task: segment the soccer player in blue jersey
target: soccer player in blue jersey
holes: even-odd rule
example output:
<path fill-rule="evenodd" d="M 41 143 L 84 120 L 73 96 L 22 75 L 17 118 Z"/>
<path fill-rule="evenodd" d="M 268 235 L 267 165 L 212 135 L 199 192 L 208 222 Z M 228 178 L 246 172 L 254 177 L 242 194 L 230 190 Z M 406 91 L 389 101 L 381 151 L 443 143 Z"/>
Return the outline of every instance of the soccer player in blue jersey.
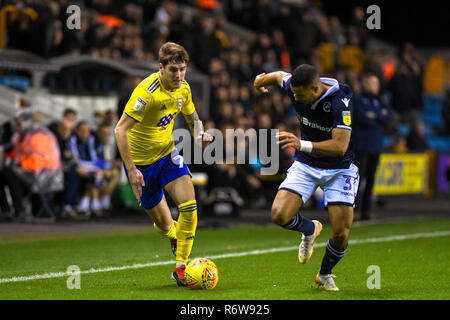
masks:
<path fill-rule="evenodd" d="M 299 261 L 304 264 L 308 262 L 313 252 L 313 242 L 322 230 L 322 224 L 316 220 L 311 220 L 299 214 L 299 210 L 319 186 L 323 189 L 325 205 L 329 213 L 332 229 L 332 236 L 328 241 L 320 269 L 315 279 L 316 283 L 330 291 L 338 291 L 332 270 L 346 252 L 349 234 L 353 219 L 353 209 L 359 181 L 358 169 L 353 163 L 353 155 L 350 143 L 352 124 L 353 94 L 350 88 L 334 79 L 319 77 L 318 71 L 311 65 L 301 64 L 290 74 L 281 71 L 258 75 L 254 81 L 254 87 L 261 93 L 269 92 L 265 87 L 278 85 L 287 92 L 291 99 L 300 121 L 301 139 L 289 132 L 280 132 L 278 137 L 282 148 L 292 147 L 296 149 L 294 164 L 288 169 L 286 178 L 280 185 L 271 210 L 271 216 L 274 223 L 290 230 L 302 232 L 302 241 L 299 247 Z"/>

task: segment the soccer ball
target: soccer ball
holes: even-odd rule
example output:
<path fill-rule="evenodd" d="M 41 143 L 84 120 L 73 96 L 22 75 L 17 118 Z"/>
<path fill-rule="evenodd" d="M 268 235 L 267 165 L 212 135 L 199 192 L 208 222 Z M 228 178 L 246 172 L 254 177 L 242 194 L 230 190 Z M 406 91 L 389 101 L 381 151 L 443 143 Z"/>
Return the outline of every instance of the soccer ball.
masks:
<path fill-rule="evenodd" d="M 216 286 L 219 279 L 218 269 L 214 262 L 206 258 L 196 258 L 189 263 L 186 267 L 185 272 L 185 278 L 187 286 L 191 289 L 198 289 L 211 290 Z"/>

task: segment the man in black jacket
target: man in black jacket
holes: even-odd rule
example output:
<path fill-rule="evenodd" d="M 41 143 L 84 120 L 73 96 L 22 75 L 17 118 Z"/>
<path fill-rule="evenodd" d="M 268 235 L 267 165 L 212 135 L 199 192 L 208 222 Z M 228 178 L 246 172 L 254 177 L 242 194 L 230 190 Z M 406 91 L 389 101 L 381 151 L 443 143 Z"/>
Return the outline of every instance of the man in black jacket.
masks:
<path fill-rule="evenodd" d="M 361 94 L 355 97 L 354 108 L 354 124 L 352 138 L 353 147 L 355 152 L 355 163 L 359 169 L 360 179 L 360 185 L 356 200 L 356 211 L 360 211 L 360 219 L 365 220 L 370 219 L 370 212 L 373 186 L 374 186 L 376 170 L 383 147 L 383 139 L 384 127 L 392 120 L 392 113 L 390 107 L 384 104 L 381 100 L 379 95 L 380 89 L 380 82 L 378 76 L 371 74 L 364 74 L 362 81 L 363 90 Z"/>

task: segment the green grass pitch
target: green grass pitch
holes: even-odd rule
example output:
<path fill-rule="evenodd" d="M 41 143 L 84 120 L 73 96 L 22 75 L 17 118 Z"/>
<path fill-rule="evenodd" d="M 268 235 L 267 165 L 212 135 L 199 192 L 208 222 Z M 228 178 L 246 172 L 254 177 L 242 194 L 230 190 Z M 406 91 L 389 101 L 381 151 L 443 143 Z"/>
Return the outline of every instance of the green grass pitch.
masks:
<path fill-rule="evenodd" d="M 361 299 L 365 300 L 430 299 L 450 300 L 450 220 L 416 221 L 353 227 L 350 236 L 351 242 L 345 256 L 333 271 L 337 276 L 335 280 L 340 292 L 327 292 L 315 285 L 314 278 L 319 268 L 325 249 L 324 245 L 330 235 L 331 227 L 327 224 L 316 242 L 317 246 L 310 261 L 304 265 L 298 264 L 296 248 L 300 241 L 300 234 L 274 226 L 241 226 L 230 228 L 198 229 L 191 257 L 211 257 L 219 269 L 219 283 L 213 291 L 202 291 L 178 288 L 170 278 L 174 265 L 169 242 L 153 231 L 150 222 L 148 228 L 97 234 L 58 235 L 30 238 L 0 238 L 0 299 L 118 299 L 181 300 L 337 300 Z M 81 270 L 80 289 L 67 289 L 68 276 L 51 275 L 47 278 L 31 279 L 17 278 L 53 273 L 65 272 L 70 265 L 77 265 Z M 379 266 L 380 289 L 369 289 L 367 283 L 374 283 L 368 278 L 375 274 L 366 272 L 371 265 Z M 121 269 L 105 269 L 111 267 L 125 267 Z"/>

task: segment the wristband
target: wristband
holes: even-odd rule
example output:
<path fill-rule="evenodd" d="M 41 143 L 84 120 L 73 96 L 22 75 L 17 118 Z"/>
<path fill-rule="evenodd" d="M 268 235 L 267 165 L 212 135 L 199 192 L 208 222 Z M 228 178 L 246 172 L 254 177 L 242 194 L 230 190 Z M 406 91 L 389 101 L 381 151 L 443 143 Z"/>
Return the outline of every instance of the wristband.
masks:
<path fill-rule="evenodd" d="M 301 140 L 300 141 L 300 151 L 304 152 L 308 152 L 308 153 L 312 152 L 313 148 L 312 142 L 311 141 Z"/>

